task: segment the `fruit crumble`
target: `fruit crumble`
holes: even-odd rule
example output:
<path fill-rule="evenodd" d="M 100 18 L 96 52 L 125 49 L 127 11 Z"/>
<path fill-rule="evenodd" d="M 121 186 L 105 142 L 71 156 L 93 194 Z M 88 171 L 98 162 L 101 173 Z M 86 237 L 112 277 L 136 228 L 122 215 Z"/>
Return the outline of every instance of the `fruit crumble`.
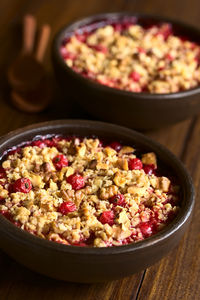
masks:
<path fill-rule="evenodd" d="M 0 213 L 20 228 L 42 238 L 67 245 L 98 247 L 118 246 L 139 241 L 149 237 L 158 232 L 175 217 L 179 208 L 179 198 L 178 185 L 158 166 L 155 153 L 140 153 L 131 146 L 124 145 L 118 142 L 103 142 L 97 138 L 61 137 L 56 136 L 50 138 L 42 137 L 10 150 L 3 156 L 0 167 Z"/>
<path fill-rule="evenodd" d="M 99 83 L 107 86 L 123 90 L 139 93 L 139 92 L 160 93 L 173 93 L 193 88 L 199 85 L 200 79 L 200 45 L 192 41 L 187 38 L 176 35 L 173 31 L 172 25 L 168 23 L 163 23 L 147 27 L 126 21 L 120 23 L 106 24 L 102 27 L 91 30 L 89 25 L 79 29 L 64 41 L 60 51 L 63 58 L 68 66 L 78 73 Z"/>

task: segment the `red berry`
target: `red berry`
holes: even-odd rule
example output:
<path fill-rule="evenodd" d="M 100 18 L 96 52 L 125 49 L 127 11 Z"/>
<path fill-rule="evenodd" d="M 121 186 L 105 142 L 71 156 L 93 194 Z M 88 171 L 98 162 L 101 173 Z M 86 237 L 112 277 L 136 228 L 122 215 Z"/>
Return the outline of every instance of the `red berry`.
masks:
<path fill-rule="evenodd" d="M 150 223 L 146 222 L 142 223 L 139 225 L 139 227 L 144 237 L 148 237 L 153 234 L 152 225 Z"/>
<path fill-rule="evenodd" d="M 14 155 L 16 153 L 20 153 L 21 152 L 21 148 L 17 148 L 15 149 L 14 149 L 8 152 L 8 155 Z"/>
<path fill-rule="evenodd" d="M 68 161 L 66 157 L 62 154 L 60 154 L 53 158 L 53 163 L 56 169 L 57 170 L 59 171 L 60 170 L 64 167 L 68 166 Z"/>
<path fill-rule="evenodd" d="M 138 47 L 138 52 L 141 53 L 146 53 L 146 50 L 144 48 Z"/>
<path fill-rule="evenodd" d="M 61 54 L 64 60 L 65 58 L 65 60 L 68 59 L 75 60 L 77 56 L 75 55 L 77 54 L 72 53 L 67 50 L 65 46 L 62 46 L 60 50 Z"/>
<path fill-rule="evenodd" d="M 118 23 L 116 23 L 112 25 L 114 29 L 114 31 L 121 32 L 123 28 L 122 29 L 122 24 Z"/>
<path fill-rule="evenodd" d="M 21 226 L 20 222 L 12 220 L 12 222 L 15 226 L 20 227 L 21 227 Z"/>
<path fill-rule="evenodd" d="M 46 145 L 43 140 L 37 140 L 32 142 L 32 146 L 36 146 L 42 149 L 42 148 L 46 147 Z"/>
<path fill-rule="evenodd" d="M 44 139 L 42 140 L 37 140 L 33 141 L 31 145 L 34 146 L 36 146 L 42 149 L 42 148 L 47 147 L 51 147 L 55 146 L 55 142 L 54 139 L 50 140 L 51 139 Z"/>
<path fill-rule="evenodd" d="M 129 79 L 130 77 L 133 81 L 138 82 L 139 81 L 141 76 L 140 75 L 138 72 L 134 71 L 132 71 L 129 76 Z"/>
<path fill-rule="evenodd" d="M 6 210 L 0 210 L 0 214 L 4 216 L 5 218 L 10 219 L 11 217 L 10 213 Z"/>
<path fill-rule="evenodd" d="M 12 186 L 12 191 L 15 192 L 29 193 L 32 188 L 32 184 L 30 180 L 27 178 L 18 178 L 20 179 L 16 180 Z"/>
<path fill-rule="evenodd" d="M 2 197 L 0 197 L 0 198 L 0 202 L 4 200 L 6 199 Z"/>
<path fill-rule="evenodd" d="M 6 172 L 4 168 L 2 167 L 0 167 L 0 179 L 5 178 L 6 178 Z"/>
<path fill-rule="evenodd" d="M 87 244 L 83 242 L 78 242 L 76 243 L 71 244 L 74 246 L 84 247 L 88 245 Z"/>
<path fill-rule="evenodd" d="M 80 34 L 76 34 L 76 39 L 83 43 L 85 43 L 87 38 L 89 34 L 90 33 L 85 32 L 87 33 Z"/>
<path fill-rule="evenodd" d="M 193 51 L 197 46 L 198 48 L 198 45 L 196 43 L 192 42 L 191 43 L 190 47 Z"/>
<path fill-rule="evenodd" d="M 60 206 L 58 210 L 60 212 L 64 215 L 69 214 L 67 213 L 73 212 L 77 209 L 75 204 L 71 201 L 65 201 L 67 202 L 63 202 Z"/>
<path fill-rule="evenodd" d="M 145 164 L 147 165 L 143 165 L 143 169 L 146 174 L 150 175 L 155 174 L 155 172 L 156 166 L 153 164 Z"/>
<path fill-rule="evenodd" d="M 52 145 L 52 146 L 57 147 L 58 142 L 62 141 L 64 139 L 61 137 L 54 137 L 54 139 L 53 137 L 51 141 Z"/>
<path fill-rule="evenodd" d="M 166 59 L 169 61 L 173 61 L 174 59 L 174 57 L 170 54 L 169 53 L 166 55 Z"/>
<path fill-rule="evenodd" d="M 122 25 L 124 30 L 130 29 L 129 28 L 130 26 L 134 24 L 132 23 L 134 22 L 126 21 L 125 22 L 124 21 Z"/>
<path fill-rule="evenodd" d="M 104 144 L 102 140 L 99 140 L 98 148 L 99 147 L 103 147 L 103 143 Z"/>
<path fill-rule="evenodd" d="M 67 178 L 67 182 L 72 185 L 72 189 L 77 190 L 78 190 L 84 187 L 85 185 L 85 181 L 83 177 L 79 174 L 73 174 L 68 177 Z"/>
<path fill-rule="evenodd" d="M 115 150 L 115 151 L 119 152 L 121 150 L 122 146 L 119 142 L 114 142 L 116 141 L 112 142 L 108 145 L 108 146 Z"/>
<path fill-rule="evenodd" d="M 104 46 L 100 44 L 98 45 L 94 45 L 90 47 L 95 50 L 103 53 L 106 54 L 108 51 L 107 47 Z"/>
<path fill-rule="evenodd" d="M 124 207 L 126 205 L 125 198 L 123 194 L 117 194 L 115 195 L 109 199 L 109 202 L 113 204 L 115 206 L 120 206 Z"/>
<path fill-rule="evenodd" d="M 108 224 L 112 226 L 114 224 L 114 220 L 115 216 L 113 211 L 104 211 L 101 215 L 99 219 L 99 221 L 103 224 Z"/>
<path fill-rule="evenodd" d="M 169 24 L 164 24 L 159 30 L 157 34 L 158 35 L 162 35 L 165 40 L 167 40 L 170 35 L 172 35 L 172 26 Z"/>
<path fill-rule="evenodd" d="M 141 170 L 143 167 L 142 161 L 138 158 L 132 158 L 134 159 L 130 159 L 128 163 L 129 169 L 132 170 Z"/>

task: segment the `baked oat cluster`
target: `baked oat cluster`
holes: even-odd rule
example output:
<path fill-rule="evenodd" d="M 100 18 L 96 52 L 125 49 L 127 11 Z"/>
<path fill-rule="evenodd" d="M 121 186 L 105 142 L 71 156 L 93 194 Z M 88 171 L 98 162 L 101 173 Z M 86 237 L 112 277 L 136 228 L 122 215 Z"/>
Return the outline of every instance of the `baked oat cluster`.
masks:
<path fill-rule="evenodd" d="M 157 165 L 156 155 L 152 153 L 146 153 L 136 157 L 135 150 L 130 146 L 124 146 L 118 142 L 104 143 L 97 138 L 75 138 L 53 137 L 48 140 L 44 137 L 26 144 L 8 152 L 1 162 L 0 173 L 0 213 L 7 218 L 17 226 L 39 237 L 67 245 L 99 247 L 117 246 L 140 241 L 156 233 L 172 220 L 177 213 L 179 208 L 178 187 L 167 177 L 162 175 Z"/>
<path fill-rule="evenodd" d="M 109 24 L 91 31 L 87 27 L 77 30 L 70 38 L 63 42 L 61 49 L 61 54 L 67 65 L 77 72 L 104 85 L 115 88 L 134 92 L 165 93 L 173 93 L 193 88 L 199 85 L 200 79 L 200 46 L 186 38 L 177 36 L 173 32 L 172 25 L 165 23 L 151 26 L 146 28 L 138 24 L 133 24 L 130 22 Z"/>

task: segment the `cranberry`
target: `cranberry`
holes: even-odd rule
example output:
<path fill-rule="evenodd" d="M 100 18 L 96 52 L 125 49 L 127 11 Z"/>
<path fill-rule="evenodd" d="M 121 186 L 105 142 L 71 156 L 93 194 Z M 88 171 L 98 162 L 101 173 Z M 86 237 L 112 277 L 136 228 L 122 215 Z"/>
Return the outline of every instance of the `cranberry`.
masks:
<path fill-rule="evenodd" d="M 150 175 L 155 174 L 155 172 L 156 166 L 153 164 L 145 164 L 144 166 L 143 164 L 143 169 L 146 174 Z"/>
<path fill-rule="evenodd" d="M 46 145 L 43 140 L 37 140 L 32 142 L 32 146 L 36 146 L 42 149 L 42 148 L 46 147 Z"/>
<path fill-rule="evenodd" d="M 108 146 L 115 150 L 115 151 L 119 152 L 121 150 L 122 146 L 119 142 L 113 141 L 115 142 L 111 142 Z"/>
<path fill-rule="evenodd" d="M 123 194 L 117 194 L 115 195 L 109 199 L 109 202 L 113 204 L 115 206 L 120 206 L 124 207 L 126 205 L 125 198 Z"/>
<path fill-rule="evenodd" d="M 99 140 L 98 148 L 99 147 L 103 147 L 104 142 L 101 140 Z"/>
<path fill-rule="evenodd" d="M 5 218 L 10 219 L 11 217 L 10 213 L 6 210 L 0 210 L 0 214 L 4 216 Z"/>
<path fill-rule="evenodd" d="M 71 244 L 74 246 L 84 247 L 88 245 L 87 244 L 83 242 L 78 242 L 76 243 Z"/>
<path fill-rule="evenodd" d="M 16 180 L 12 186 L 12 191 L 15 192 L 29 193 L 32 188 L 32 184 L 30 180 L 31 179 L 25 178 L 18 178 L 20 179 Z"/>
<path fill-rule="evenodd" d="M 101 215 L 99 219 L 99 221 L 103 224 L 108 224 L 112 226 L 114 224 L 114 220 L 115 216 L 113 211 L 104 211 Z"/>
<path fill-rule="evenodd" d="M 17 148 L 15 149 L 14 149 L 8 152 L 8 155 L 14 155 L 16 153 L 20 153 L 21 152 L 21 148 Z"/>
<path fill-rule="evenodd" d="M 76 34 L 76 39 L 81 42 L 84 43 L 85 43 L 89 34 L 90 33 L 85 32 L 87 33 L 80 34 Z"/>
<path fill-rule="evenodd" d="M 62 154 L 60 154 L 53 158 L 53 163 L 56 169 L 57 170 L 59 171 L 60 170 L 64 167 L 68 166 L 68 161 L 66 157 Z"/>
<path fill-rule="evenodd" d="M 91 79 L 94 79 L 95 77 L 95 75 L 92 71 L 88 70 L 87 73 L 87 77 Z"/>
<path fill-rule="evenodd" d="M 139 225 L 139 227 L 144 237 L 148 237 L 153 234 L 152 225 L 150 223 L 146 222 L 142 223 Z"/>
<path fill-rule="evenodd" d="M 53 140 L 49 139 L 44 139 L 43 141 L 47 147 L 51 147 L 55 146 L 55 144 Z"/>
<path fill-rule="evenodd" d="M 21 226 L 20 222 L 12 220 L 12 222 L 15 226 L 20 227 L 21 227 Z"/>
<path fill-rule="evenodd" d="M 165 40 L 167 40 L 170 35 L 172 35 L 172 26 L 170 24 L 167 24 L 163 25 L 160 29 L 158 33 L 158 35 L 162 35 Z"/>
<path fill-rule="evenodd" d="M 94 50 L 104 53 L 105 55 L 108 51 L 107 47 L 104 46 L 100 44 L 98 45 L 94 45 L 90 47 L 93 48 Z"/>
<path fill-rule="evenodd" d="M 138 47 L 138 52 L 141 53 L 146 53 L 146 50 L 144 48 L 140 47 Z"/>
<path fill-rule="evenodd" d="M 122 29 L 122 24 L 118 23 L 112 25 L 114 29 L 114 31 L 119 32 L 121 32 L 123 28 Z"/>
<path fill-rule="evenodd" d="M 54 146 L 56 147 L 58 143 L 59 142 L 63 140 L 63 138 L 61 137 L 54 137 L 54 139 L 53 137 L 51 141 L 53 145 Z"/>
<path fill-rule="evenodd" d="M 174 59 L 174 57 L 170 54 L 169 53 L 166 55 L 166 59 L 170 61 L 173 61 Z"/>
<path fill-rule="evenodd" d="M 0 167 L 0 179 L 5 178 L 6 178 L 6 172 L 4 168 L 2 167 Z"/>
<path fill-rule="evenodd" d="M 54 140 L 46 139 L 42 139 L 44 140 L 37 140 L 33 141 L 31 145 L 34 146 L 36 146 L 42 149 L 42 148 L 47 147 L 51 147 L 55 146 L 55 144 Z"/>
<path fill-rule="evenodd" d="M 130 29 L 129 28 L 130 26 L 134 24 L 132 23 L 134 22 L 126 21 L 125 22 L 124 21 L 122 25 L 124 30 Z"/>
<path fill-rule="evenodd" d="M 94 79 L 95 78 L 95 74 L 89 70 L 83 70 L 81 73 L 82 76 L 86 78 Z"/>
<path fill-rule="evenodd" d="M 134 71 L 132 71 L 129 76 L 129 79 L 130 77 L 133 81 L 138 82 L 139 81 L 141 76 L 140 75 L 138 72 Z"/>
<path fill-rule="evenodd" d="M 58 210 L 60 212 L 64 215 L 69 214 L 67 213 L 73 212 L 77 209 L 75 204 L 71 201 L 65 201 L 67 202 L 63 202 L 60 206 Z"/>
<path fill-rule="evenodd" d="M 88 245 L 92 245 L 94 241 L 94 240 L 96 237 L 94 232 L 92 232 L 94 231 L 90 232 L 90 236 L 86 239 L 82 239 L 81 242 L 84 242 Z"/>
<path fill-rule="evenodd" d="M 132 91 L 136 93 L 138 93 L 142 91 L 141 87 L 137 86 L 133 88 Z"/>
<path fill-rule="evenodd" d="M 164 65 L 163 67 L 159 67 L 158 70 L 159 71 L 161 71 L 165 69 Z"/>
<path fill-rule="evenodd" d="M 196 43 L 192 42 L 191 43 L 190 49 L 194 50 L 197 46 L 198 48 L 198 45 Z"/>
<path fill-rule="evenodd" d="M 134 159 L 130 159 L 128 163 L 129 169 L 132 170 L 141 170 L 143 167 L 142 161 L 138 158 L 132 158 Z"/>
<path fill-rule="evenodd" d="M 60 51 L 63 58 L 63 59 L 67 60 L 68 59 L 75 60 L 77 56 L 76 55 L 76 54 L 70 52 L 65 48 L 67 47 L 61 47 Z"/>
<path fill-rule="evenodd" d="M 0 196 L 0 202 L 4 200 L 6 199 Z"/>
<path fill-rule="evenodd" d="M 85 185 L 85 181 L 83 177 L 79 174 L 73 174 L 68 177 L 67 178 L 67 182 L 71 184 L 73 189 L 76 190 L 78 190 L 84 187 Z"/>
<path fill-rule="evenodd" d="M 149 92 L 148 86 L 146 85 L 144 85 L 141 90 L 143 92 Z"/>

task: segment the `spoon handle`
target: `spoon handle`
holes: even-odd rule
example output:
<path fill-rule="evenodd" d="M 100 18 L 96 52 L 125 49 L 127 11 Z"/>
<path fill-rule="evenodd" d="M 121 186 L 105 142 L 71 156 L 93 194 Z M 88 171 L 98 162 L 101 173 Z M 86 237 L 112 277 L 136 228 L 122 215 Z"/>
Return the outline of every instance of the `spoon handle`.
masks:
<path fill-rule="evenodd" d="M 51 30 L 50 26 L 46 24 L 47 25 L 43 25 L 43 27 L 42 27 L 40 36 L 38 45 L 36 53 L 36 59 L 40 62 L 42 62 L 47 46 L 49 39 L 51 31 Z"/>
<path fill-rule="evenodd" d="M 24 28 L 23 27 L 24 32 L 23 41 L 23 53 L 26 54 L 31 54 L 31 53 L 33 50 L 35 36 L 36 28 L 36 20 L 34 16 L 30 15 L 25 15 L 23 24 Z"/>

